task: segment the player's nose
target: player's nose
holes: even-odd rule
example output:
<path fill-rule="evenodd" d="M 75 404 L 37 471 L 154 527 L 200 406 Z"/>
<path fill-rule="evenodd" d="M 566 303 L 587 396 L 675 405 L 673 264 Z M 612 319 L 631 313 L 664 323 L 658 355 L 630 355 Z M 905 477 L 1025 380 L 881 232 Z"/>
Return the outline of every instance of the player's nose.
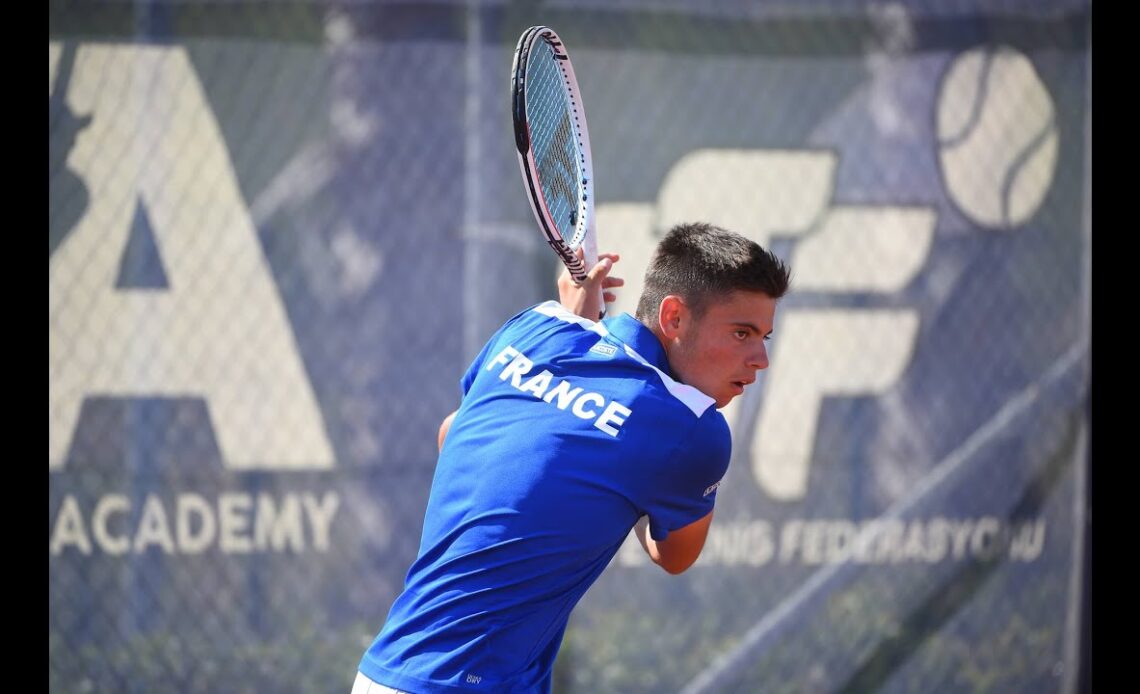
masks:
<path fill-rule="evenodd" d="M 761 343 L 759 349 L 749 355 L 747 365 L 754 370 L 762 370 L 767 368 L 769 364 L 767 350 L 763 343 Z"/>

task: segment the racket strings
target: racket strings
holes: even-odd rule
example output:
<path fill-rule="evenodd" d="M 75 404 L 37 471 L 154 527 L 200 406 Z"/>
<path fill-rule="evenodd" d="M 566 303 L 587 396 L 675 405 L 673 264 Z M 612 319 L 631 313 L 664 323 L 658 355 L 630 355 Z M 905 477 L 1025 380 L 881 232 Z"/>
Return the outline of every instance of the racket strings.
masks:
<path fill-rule="evenodd" d="M 571 119 L 571 104 L 563 86 L 563 79 L 557 57 L 549 46 L 544 45 L 541 50 L 534 52 L 528 64 L 526 83 L 526 108 L 530 122 L 530 133 L 540 186 L 550 215 L 564 240 L 569 244 L 577 234 L 580 200 L 585 192 L 579 188 L 585 184 L 579 163 L 582 157 Z"/>

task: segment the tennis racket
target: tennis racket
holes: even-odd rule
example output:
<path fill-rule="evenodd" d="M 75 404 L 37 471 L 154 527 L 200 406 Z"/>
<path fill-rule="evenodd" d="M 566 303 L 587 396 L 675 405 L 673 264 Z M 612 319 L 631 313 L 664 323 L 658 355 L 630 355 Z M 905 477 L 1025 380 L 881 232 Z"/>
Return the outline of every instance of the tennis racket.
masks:
<path fill-rule="evenodd" d="M 575 74 L 564 43 L 553 30 L 545 26 L 534 26 L 523 32 L 517 44 L 512 63 L 512 108 L 514 132 L 520 167 L 529 203 L 546 241 L 565 265 L 576 282 L 582 283 L 597 260 L 597 241 L 594 223 L 593 174 L 586 118 Z M 580 247 L 584 253 L 582 259 L 576 254 Z M 600 304 L 605 315 L 604 298 Z"/>

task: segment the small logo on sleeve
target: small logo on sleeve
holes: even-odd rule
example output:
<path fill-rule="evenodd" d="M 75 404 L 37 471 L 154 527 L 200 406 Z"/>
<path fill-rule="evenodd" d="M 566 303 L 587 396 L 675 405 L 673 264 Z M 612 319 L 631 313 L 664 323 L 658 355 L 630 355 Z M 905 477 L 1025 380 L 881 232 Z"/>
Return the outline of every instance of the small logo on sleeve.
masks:
<path fill-rule="evenodd" d="M 721 484 L 723 480 L 715 483 L 706 488 L 703 494 L 704 497 L 706 497 L 713 493 L 718 489 Z"/>
<path fill-rule="evenodd" d="M 592 353 L 609 358 L 614 356 L 617 351 L 616 347 L 600 341 L 590 348 L 589 352 Z"/>

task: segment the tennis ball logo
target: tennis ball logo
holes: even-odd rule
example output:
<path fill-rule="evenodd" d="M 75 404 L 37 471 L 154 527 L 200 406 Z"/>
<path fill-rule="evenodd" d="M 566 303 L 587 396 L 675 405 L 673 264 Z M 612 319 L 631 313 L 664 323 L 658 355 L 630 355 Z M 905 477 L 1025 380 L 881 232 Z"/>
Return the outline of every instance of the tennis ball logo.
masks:
<path fill-rule="evenodd" d="M 1052 99 L 1028 58 L 1019 52 L 1005 47 L 994 49 L 977 49 L 964 53 L 955 60 L 944 77 L 938 96 L 936 130 L 939 143 L 939 160 L 945 185 L 954 204 L 971 220 L 988 227 L 1008 229 L 1023 223 L 1038 209 L 1053 179 L 1058 151 L 1058 132 Z"/>

